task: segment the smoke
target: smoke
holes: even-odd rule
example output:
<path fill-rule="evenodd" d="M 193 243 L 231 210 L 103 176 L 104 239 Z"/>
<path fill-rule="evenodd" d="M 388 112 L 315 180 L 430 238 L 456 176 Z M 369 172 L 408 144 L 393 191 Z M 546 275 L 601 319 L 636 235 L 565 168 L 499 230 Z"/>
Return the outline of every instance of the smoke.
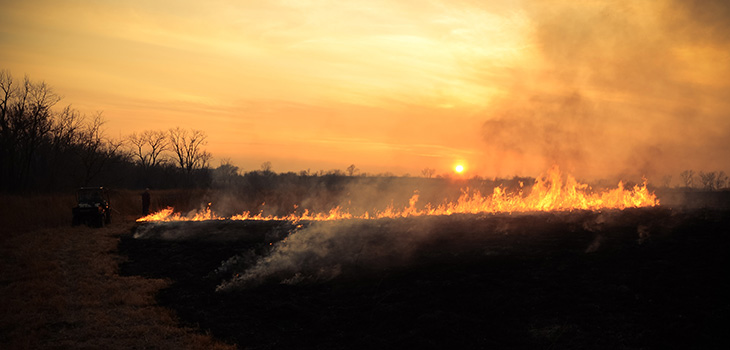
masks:
<path fill-rule="evenodd" d="M 305 282 L 328 281 L 344 273 L 353 274 L 355 269 L 361 271 L 402 266 L 411 260 L 413 254 L 428 236 L 428 227 L 422 224 L 417 224 L 412 220 L 345 220 L 330 222 L 317 222 L 293 234 L 277 244 L 269 255 L 262 257 L 252 266 L 217 288 L 222 291 L 240 288 L 252 287 L 268 281 L 290 284 Z M 225 262 L 221 270 L 227 270 Z"/>
<path fill-rule="evenodd" d="M 326 282 L 336 278 L 358 278 L 416 267 L 421 265 L 459 263 L 476 259 L 494 259 L 507 254 L 527 258 L 535 254 L 577 254 L 593 253 L 605 249 L 623 249 L 628 245 L 642 244 L 657 227 L 672 225 L 668 219 L 669 211 L 657 208 L 598 212 L 583 211 L 564 213 L 535 213 L 515 215 L 463 215 L 373 220 L 347 220 L 313 223 L 293 232 L 282 241 L 274 243 L 271 250 L 253 259 L 250 250 L 223 263 L 218 269 L 232 277 L 218 285 L 217 291 L 228 291 L 255 287 L 265 283 L 293 284 Z"/>
<path fill-rule="evenodd" d="M 730 6 L 726 1 L 586 2 L 547 1 L 527 8 L 527 14 L 532 24 L 532 58 L 528 64 L 507 70 L 499 83 L 505 91 L 486 112 L 482 133 L 491 167 L 498 176 L 513 172 L 537 173 L 554 164 L 581 177 L 591 178 L 612 177 L 638 179 L 645 175 L 658 182 L 662 175 L 677 174 L 685 169 L 730 169 L 730 150 L 728 141 L 730 105 L 725 102 L 730 96 L 730 83 L 726 78 L 730 72 Z"/>
<path fill-rule="evenodd" d="M 491 193 L 496 186 L 502 186 L 510 190 L 518 185 L 518 181 L 508 180 L 492 181 L 477 179 L 458 182 L 447 179 L 435 179 L 396 177 L 367 177 L 334 175 L 312 176 L 301 176 L 293 174 L 280 174 L 265 176 L 253 173 L 240 177 L 236 183 L 207 192 L 202 201 L 210 204 L 210 209 L 219 216 L 228 217 L 246 212 L 255 215 L 261 213 L 265 216 L 286 216 L 291 214 L 316 213 L 326 213 L 335 208 L 355 216 L 360 216 L 366 213 L 373 215 L 391 208 L 400 210 L 410 205 L 410 199 L 417 193 L 419 210 L 429 203 L 435 206 L 458 199 L 465 187 L 483 193 Z M 529 179 L 521 179 L 529 186 Z"/>

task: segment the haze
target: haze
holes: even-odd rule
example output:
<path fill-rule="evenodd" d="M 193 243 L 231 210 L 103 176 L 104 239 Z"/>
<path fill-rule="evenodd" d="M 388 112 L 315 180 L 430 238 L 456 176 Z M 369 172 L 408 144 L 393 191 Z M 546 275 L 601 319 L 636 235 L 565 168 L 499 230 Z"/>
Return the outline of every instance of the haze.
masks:
<path fill-rule="evenodd" d="M 108 134 L 119 138 L 136 131 L 177 127 L 201 129 L 208 134 L 208 149 L 217 160 L 228 158 L 244 171 L 257 170 L 262 162 L 270 161 L 277 172 L 340 169 L 354 163 L 361 171 L 419 175 L 424 168 L 435 168 L 437 173 L 451 173 L 456 164 L 464 164 L 467 176 L 536 176 L 554 164 L 582 178 L 647 177 L 656 179 L 688 169 L 703 171 L 730 170 L 730 6 L 723 1 L 324 1 L 53 1 L 2 1 L 0 15 L 0 68 L 46 82 L 70 104 L 83 112 L 103 111 Z"/>

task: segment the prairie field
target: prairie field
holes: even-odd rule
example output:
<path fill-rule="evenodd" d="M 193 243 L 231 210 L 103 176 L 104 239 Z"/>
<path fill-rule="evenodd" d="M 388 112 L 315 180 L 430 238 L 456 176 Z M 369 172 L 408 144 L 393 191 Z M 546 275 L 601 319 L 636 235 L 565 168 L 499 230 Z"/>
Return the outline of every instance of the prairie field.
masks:
<path fill-rule="evenodd" d="M 371 220 L 356 219 L 320 222 L 263 220 L 136 223 L 140 193 L 120 190 L 112 199 L 117 211 L 112 224 L 100 229 L 69 226 L 73 196 L 13 197 L 2 202 L 7 228 L 0 239 L 0 290 L 1 300 L 0 340 L 4 348 L 189 348 L 193 349 L 226 348 L 476 348 L 726 348 L 730 343 L 725 327 L 730 321 L 730 266 L 727 253 L 730 248 L 730 208 L 726 192 L 706 194 L 659 193 L 662 206 L 621 210 L 496 214 L 466 214 Z M 155 192 L 153 205 L 194 209 L 211 195 L 203 192 Z M 40 207 L 49 212 L 36 220 L 28 209 Z"/>
<path fill-rule="evenodd" d="M 218 341 L 194 328 L 181 326 L 175 312 L 157 305 L 156 293 L 172 284 L 171 280 L 119 275 L 119 265 L 128 259 L 118 253 L 119 240 L 133 230 L 139 200 L 135 192 L 114 193 L 112 200 L 115 209 L 113 223 L 103 228 L 71 227 L 71 211 L 75 198 L 71 195 L 2 196 L 2 215 L 3 229 L 0 238 L 0 347 L 4 349 L 139 349 L 147 348 L 168 349 L 230 349 L 236 347 Z"/>

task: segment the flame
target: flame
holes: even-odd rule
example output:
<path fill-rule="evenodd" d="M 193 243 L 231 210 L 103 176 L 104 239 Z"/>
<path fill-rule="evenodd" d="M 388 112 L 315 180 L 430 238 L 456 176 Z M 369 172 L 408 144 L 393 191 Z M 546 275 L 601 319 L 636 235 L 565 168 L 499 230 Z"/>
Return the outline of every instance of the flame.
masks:
<path fill-rule="evenodd" d="M 564 182 L 563 177 L 557 166 L 548 171 L 547 175 L 539 177 L 526 196 L 522 190 L 516 193 L 508 193 L 503 187 L 496 187 L 490 195 L 483 195 L 478 191 L 463 190 L 459 198 L 455 201 L 434 206 L 429 203 L 422 209 L 417 208 L 419 194 L 417 190 L 410 199 L 407 207 L 400 209 L 390 206 L 382 211 L 355 216 L 339 206 L 332 209 L 328 212 L 312 213 L 306 210 L 299 214 L 295 213 L 285 216 L 265 216 L 261 213 L 255 215 L 247 212 L 227 218 L 218 216 L 210 210 L 210 202 L 207 209 L 189 216 L 184 216 L 179 213 L 175 213 L 173 208 L 169 207 L 139 219 L 138 222 L 161 221 L 175 221 L 232 220 L 255 220 L 320 221 L 350 219 L 372 219 L 406 217 L 429 215 L 448 215 L 460 213 L 476 214 L 481 213 L 504 213 L 542 211 L 558 211 L 620 209 L 657 206 L 659 202 L 654 193 L 649 193 L 646 179 L 641 186 L 637 185 L 627 190 L 621 181 L 615 189 L 594 194 L 588 185 L 579 183 L 573 176 L 567 175 Z"/>

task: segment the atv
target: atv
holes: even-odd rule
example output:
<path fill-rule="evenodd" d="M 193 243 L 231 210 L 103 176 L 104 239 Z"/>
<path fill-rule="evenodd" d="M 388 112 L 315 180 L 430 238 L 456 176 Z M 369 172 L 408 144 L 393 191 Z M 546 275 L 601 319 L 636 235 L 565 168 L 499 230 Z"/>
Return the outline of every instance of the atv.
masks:
<path fill-rule="evenodd" d="M 76 207 L 72 208 L 72 226 L 77 226 L 83 224 L 95 227 L 102 227 L 106 224 L 111 224 L 111 211 L 108 191 L 102 187 L 82 187 L 77 192 L 78 203 Z"/>

